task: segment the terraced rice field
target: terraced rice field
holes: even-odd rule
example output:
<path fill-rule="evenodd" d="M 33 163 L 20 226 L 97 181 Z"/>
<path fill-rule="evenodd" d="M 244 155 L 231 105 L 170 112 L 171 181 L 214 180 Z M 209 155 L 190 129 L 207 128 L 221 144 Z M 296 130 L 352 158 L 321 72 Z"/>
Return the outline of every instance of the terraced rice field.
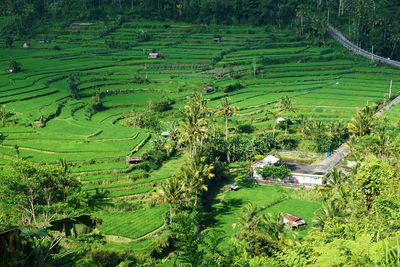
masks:
<path fill-rule="evenodd" d="M 30 40 L 15 40 L 13 49 L 0 48 L 0 66 L 3 71 L 7 67 L 10 57 L 22 64 L 22 73 L 0 72 L 0 103 L 15 114 L 7 120 L 1 131 L 9 135 L 0 147 L 0 164 L 6 164 L 15 157 L 15 145 L 19 147 L 20 157 L 34 161 L 56 162 L 62 157 L 72 164 L 72 174 L 80 177 L 84 185 L 84 191 L 91 194 L 99 190 L 108 190 L 111 200 L 145 204 L 125 218 L 122 224 L 133 225 L 124 230 L 111 224 L 112 218 L 120 216 L 114 212 L 103 212 L 105 234 L 137 238 L 161 226 L 161 217 L 166 207 L 154 205 L 151 193 L 159 182 L 173 175 L 184 160 L 180 157 L 171 159 L 159 170 L 146 174 L 142 171 L 132 170 L 125 164 L 125 158 L 135 147 L 144 142 L 143 146 L 131 156 L 139 156 L 151 146 L 151 140 L 160 134 L 143 129 L 127 127 L 121 119 L 128 111 L 145 109 L 149 103 L 168 97 L 176 101 L 172 110 L 163 113 L 162 130 L 167 130 L 171 122 L 180 120 L 179 109 L 183 107 L 187 97 L 206 86 L 214 87 L 214 92 L 206 94 L 210 107 L 217 107 L 221 96 L 228 95 L 241 110 L 233 120 L 234 125 L 249 123 L 256 125 L 258 133 L 270 129 L 271 121 L 265 120 L 264 109 L 273 106 L 280 97 L 287 95 L 292 98 L 298 114 L 304 114 L 320 121 L 342 120 L 349 121 L 358 106 L 380 102 L 387 96 L 390 80 L 394 80 L 392 92 L 400 91 L 400 71 L 394 68 L 373 66 L 369 61 L 358 57 L 354 58 L 344 50 L 313 46 L 290 32 L 265 32 L 265 28 L 212 26 L 206 27 L 197 25 L 179 24 L 168 25 L 162 22 L 125 22 L 110 32 L 102 22 L 94 23 L 75 22 L 65 29 L 52 29 Z M 85 109 L 96 87 L 100 89 L 105 110 L 94 115 L 89 120 L 85 115 Z M 75 100 L 70 99 L 68 77 L 72 72 L 80 75 L 79 91 L 82 98 Z M 160 216 L 160 220 L 143 227 L 134 220 L 139 213 L 143 216 Z M 227 93 L 222 92 L 226 86 L 240 82 L 243 88 Z M 151 38 L 145 41 L 136 40 L 141 29 Z M 149 59 L 148 54 L 155 50 L 163 56 L 158 59 Z M 33 44 L 28 50 L 21 47 L 25 41 L 29 41 Z M 223 38 L 220 43 L 213 42 L 215 33 Z M 137 77 L 148 79 L 149 83 L 136 83 Z M 38 43 L 42 39 L 49 39 L 51 43 Z"/>

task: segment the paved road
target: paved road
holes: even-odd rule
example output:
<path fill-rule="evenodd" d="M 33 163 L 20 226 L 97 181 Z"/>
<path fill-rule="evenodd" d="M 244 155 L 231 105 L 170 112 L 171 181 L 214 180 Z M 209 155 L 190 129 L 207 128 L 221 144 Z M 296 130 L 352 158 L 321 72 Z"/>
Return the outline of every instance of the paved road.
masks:
<path fill-rule="evenodd" d="M 393 66 L 400 67 L 400 62 L 395 61 L 393 60 L 389 60 L 379 56 L 373 54 L 360 48 L 349 41 L 343 36 L 343 34 L 331 26 L 330 25 L 328 31 L 334 39 L 341 43 L 341 44 L 355 53 L 376 60 L 389 64 Z M 326 171 L 330 170 L 335 166 L 340 163 L 343 157 L 347 156 L 350 152 L 348 145 L 348 142 L 346 142 L 333 152 L 332 152 L 330 157 L 328 157 L 320 162 L 315 168 L 319 169 L 322 171 Z M 376 113 L 377 116 L 381 116 L 384 112 L 389 110 L 394 104 L 400 103 L 400 96 L 398 96 Z"/>
<path fill-rule="evenodd" d="M 333 27 L 332 26 L 328 26 L 328 33 L 337 41 L 347 48 L 352 51 L 356 54 L 364 56 L 370 59 L 379 61 L 396 67 L 400 67 L 400 62 L 393 60 L 388 59 L 371 53 L 359 47 L 352 43 L 339 31 Z"/>
<path fill-rule="evenodd" d="M 379 116 L 383 115 L 384 112 L 389 110 L 393 105 L 400 103 L 400 94 L 399 96 L 392 100 L 389 104 L 385 106 L 377 112 L 377 116 Z"/>

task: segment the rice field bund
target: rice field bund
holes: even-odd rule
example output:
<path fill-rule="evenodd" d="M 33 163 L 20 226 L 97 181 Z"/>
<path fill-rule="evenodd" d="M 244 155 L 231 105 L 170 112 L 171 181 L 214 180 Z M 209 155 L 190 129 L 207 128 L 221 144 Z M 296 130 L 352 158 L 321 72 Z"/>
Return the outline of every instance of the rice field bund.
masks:
<path fill-rule="evenodd" d="M 319 47 L 296 36 L 294 32 L 260 27 L 228 26 L 209 26 L 130 21 L 110 29 L 101 22 L 93 23 L 75 22 L 64 30 L 55 28 L 29 40 L 14 40 L 14 49 L 0 47 L 0 104 L 7 115 L 0 129 L 7 137 L 0 147 L 0 164 L 5 165 L 17 157 L 36 162 L 56 163 L 62 158 L 71 164 L 72 174 L 79 178 L 87 195 L 107 193 L 108 200 L 98 212 L 103 221 L 101 232 L 111 240 L 110 247 L 128 244 L 134 249 L 145 250 L 150 241 L 144 237 L 163 226 L 163 215 L 168 209 L 168 205 L 158 205 L 151 195 L 160 182 L 176 174 L 187 156 L 181 155 L 171 158 L 155 171 L 136 169 L 127 163 L 127 158 L 140 158 L 151 146 L 153 140 L 160 139 L 163 131 L 170 132 L 182 117 L 182 110 L 188 97 L 197 91 L 205 95 L 210 108 L 217 108 L 222 97 L 229 96 L 231 103 L 241 109 L 229 121 L 232 132 L 242 125 L 252 125 L 255 133 L 272 132 L 273 121 L 265 117 L 266 110 L 273 107 L 282 96 L 289 96 L 297 113 L 322 122 L 340 121 L 349 122 L 358 108 L 370 104 L 388 102 L 390 81 L 393 96 L 400 90 L 400 70 L 380 65 L 352 54 L 332 42 L 331 47 Z M 259 205 L 269 205 L 265 212 L 278 212 L 282 206 L 289 207 L 298 205 L 302 201 L 311 207 L 300 215 L 311 221 L 312 213 L 320 204 L 304 200 L 282 199 L 290 190 L 280 191 L 273 187 L 252 186 L 237 192 L 216 192 L 225 201 L 211 207 L 215 212 L 216 223 L 228 233 L 232 232 L 233 212 L 238 212 L 245 203 L 253 201 L 257 195 L 272 195 L 274 199 L 261 201 Z M 136 126 L 130 114 L 146 112 L 148 106 L 161 101 L 168 102 L 171 107 L 161 113 L 160 127 L 152 131 Z M 395 106 L 387 115 L 390 121 L 398 123 L 399 106 Z M 7 70 L 11 59 L 19 63 L 21 71 L 14 73 Z M 221 212 L 224 202 L 234 204 L 231 211 Z M 89 108 L 97 100 L 101 99 L 101 106 L 96 110 Z M 215 117 L 215 121 L 223 128 L 225 120 Z M 25 42 L 31 43 L 27 49 L 22 46 Z"/>

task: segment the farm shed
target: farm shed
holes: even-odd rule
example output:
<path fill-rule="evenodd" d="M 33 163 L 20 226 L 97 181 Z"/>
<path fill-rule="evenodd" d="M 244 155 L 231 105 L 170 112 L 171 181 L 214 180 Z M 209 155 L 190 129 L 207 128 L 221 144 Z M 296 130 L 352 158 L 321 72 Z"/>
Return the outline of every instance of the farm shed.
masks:
<path fill-rule="evenodd" d="M 202 88 L 202 91 L 206 92 L 209 93 L 207 92 L 212 92 L 213 91 L 213 87 L 209 86 Z"/>
<path fill-rule="evenodd" d="M 269 155 L 263 159 L 258 161 L 254 163 L 251 167 L 253 171 L 253 178 L 256 179 L 263 179 L 262 175 L 257 172 L 265 166 L 274 165 L 279 162 L 280 159 L 272 155 Z"/>
<path fill-rule="evenodd" d="M 39 40 L 40 45 L 41 44 L 50 43 L 50 41 L 48 40 Z"/>
<path fill-rule="evenodd" d="M 151 59 L 159 58 L 162 56 L 158 53 L 149 53 L 148 56 L 148 58 L 153 58 Z"/>
<path fill-rule="evenodd" d="M 5 69 L 7 70 L 6 71 L 11 73 L 15 71 L 15 68 L 13 67 L 9 67 Z"/>
<path fill-rule="evenodd" d="M 306 223 L 301 217 L 295 216 L 296 215 L 286 213 L 286 214 L 283 215 L 283 219 L 285 224 L 288 229 L 295 229 L 299 227 L 299 226 L 306 225 Z"/>
<path fill-rule="evenodd" d="M 126 162 L 130 165 L 137 164 L 141 162 L 142 162 L 142 158 L 138 157 L 131 157 L 127 156 L 126 158 Z"/>
<path fill-rule="evenodd" d="M 164 130 L 161 134 L 161 136 L 166 137 L 170 136 L 169 135 L 169 132 L 165 131 Z"/>
<path fill-rule="evenodd" d="M 235 191 L 239 189 L 239 186 L 235 184 L 229 184 L 226 186 L 229 190 L 230 191 Z"/>
<path fill-rule="evenodd" d="M 285 119 L 281 117 L 277 117 L 279 118 L 276 118 L 276 123 L 280 124 L 278 123 L 285 121 Z"/>
<path fill-rule="evenodd" d="M 221 37 L 214 37 L 213 40 L 215 43 L 220 43 L 221 41 Z"/>
<path fill-rule="evenodd" d="M 31 42 L 25 42 L 23 45 L 24 48 L 29 48 L 31 44 L 29 43 Z"/>

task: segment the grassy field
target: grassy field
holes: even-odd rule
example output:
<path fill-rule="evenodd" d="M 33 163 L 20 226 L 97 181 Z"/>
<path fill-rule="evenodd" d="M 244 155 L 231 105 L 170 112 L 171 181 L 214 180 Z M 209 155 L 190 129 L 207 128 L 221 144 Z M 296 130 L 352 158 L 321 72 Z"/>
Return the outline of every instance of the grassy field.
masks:
<path fill-rule="evenodd" d="M 232 121 L 234 126 L 253 123 L 257 132 L 271 131 L 272 122 L 265 119 L 264 110 L 273 106 L 285 94 L 291 97 L 298 115 L 304 114 L 320 121 L 350 120 L 357 108 L 369 104 L 382 102 L 387 95 L 391 79 L 393 83 L 392 93 L 400 91 L 400 70 L 388 67 L 376 66 L 368 60 L 352 56 L 340 48 L 316 47 L 287 30 L 266 32 L 264 28 L 250 27 L 213 26 L 205 27 L 198 25 L 144 21 L 127 21 L 110 32 L 104 32 L 104 22 L 90 23 L 75 22 L 62 30 L 54 28 L 29 40 L 14 40 L 14 47 L 10 49 L 0 45 L 0 101 L 13 115 L 6 120 L 1 132 L 7 134 L 7 138 L 0 146 L 0 165 L 5 165 L 16 156 L 15 145 L 19 147 L 19 157 L 36 162 L 44 161 L 55 163 L 63 157 L 72 164 L 72 173 L 82 181 L 86 193 L 93 194 L 98 190 L 105 190 L 113 204 L 125 201 L 135 206 L 134 210 L 110 208 L 99 214 L 105 221 L 103 230 L 105 234 L 136 238 L 154 230 L 161 225 L 165 206 L 155 206 L 151 194 L 161 181 L 175 174 L 184 161 L 185 155 L 170 159 L 158 170 L 149 173 L 129 169 L 124 159 L 139 144 L 144 145 L 131 156 L 140 156 L 151 147 L 151 142 L 160 134 L 124 125 L 123 114 L 144 110 L 150 103 L 167 97 L 175 101 L 171 110 L 162 114 L 161 131 L 168 130 L 172 122 L 177 122 L 187 97 L 206 86 L 214 86 L 214 93 L 206 94 L 211 108 L 217 108 L 222 96 L 228 95 L 234 104 L 241 109 Z M 221 192 L 212 208 L 216 212 L 214 225 L 223 228 L 229 237 L 235 230 L 231 227 L 245 202 L 255 202 L 259 207 L 271 205 L 264 212 L 291 212 L 303 217 L 311 225 L 312 211 L 319 207 L 316 203 L 282 197 L 290 195 L 290 190 L 267 187 L 244 185 L 238 192 Z M 89 118 L 85 115 L 87 106 L 96 88 L 100 90 L 105 109 Z M 70 99 L 68 76 L 72 73 L 79 75 L 79 87 L 80 99 Z M 11 57 L 21 64 L 23 70 L 18 73 L 6 72 Z M 388 115 L 389 119 L 398 123 L 399 104 Z M 137 40 L 138 30 L 144 30 L 151 37 L 147 40 Z M 224 94 L 226 87 L 240 82 L 242 88 Z M 149 59 L 147 54 L 154 50 L 161 54 L 163 58 Z M 212 41 L 215 34 L 223 36 L 220 44 Z M 27 49 L 21 47 L 25 41 L 30 41 L 32 45 Z M 138 218 L 144 218 L 152 223 L 142 225 Z M 52 43 L 40 44 L 40 39 L 48 39 Z M 113 218 L 119 218 L 120 224 L 112 225 Z"/>
<path fill-rule="evenodd" d="M 320 207 L 320 203 L 316 201 L 310 201 L 302 199 L 294 198 L 294 190 L 277 186 L 266 186 L 237 182 L 240 187 L 239 191 L 228 191 L 225 185 L 234 182 L 234 177 L 228 181 L 216 192 L 216 196 L 208 212 L 209 219 L 211 226 L 224 230 L 226 238 L 222 244 L 227 245 L 230 238 L 239 228 L 235 226 L 240 222 L 238 217 L 242 214 L 242 208 L 250 202 L 261 209 L 260 214 L 269 214 L 273 216 L 278 213 L 290 213 L 303 218 L 307 223 L 307 225 L 294 232 L 296 239 L 300 239 L 306 235 L 309 230 L 314 224 L 312 220 L 315 211 Z M 288 237 L 292 236 L 292 232 L 287 229 Z M 244 177 L 245 173 L 238 175 Z"/>

